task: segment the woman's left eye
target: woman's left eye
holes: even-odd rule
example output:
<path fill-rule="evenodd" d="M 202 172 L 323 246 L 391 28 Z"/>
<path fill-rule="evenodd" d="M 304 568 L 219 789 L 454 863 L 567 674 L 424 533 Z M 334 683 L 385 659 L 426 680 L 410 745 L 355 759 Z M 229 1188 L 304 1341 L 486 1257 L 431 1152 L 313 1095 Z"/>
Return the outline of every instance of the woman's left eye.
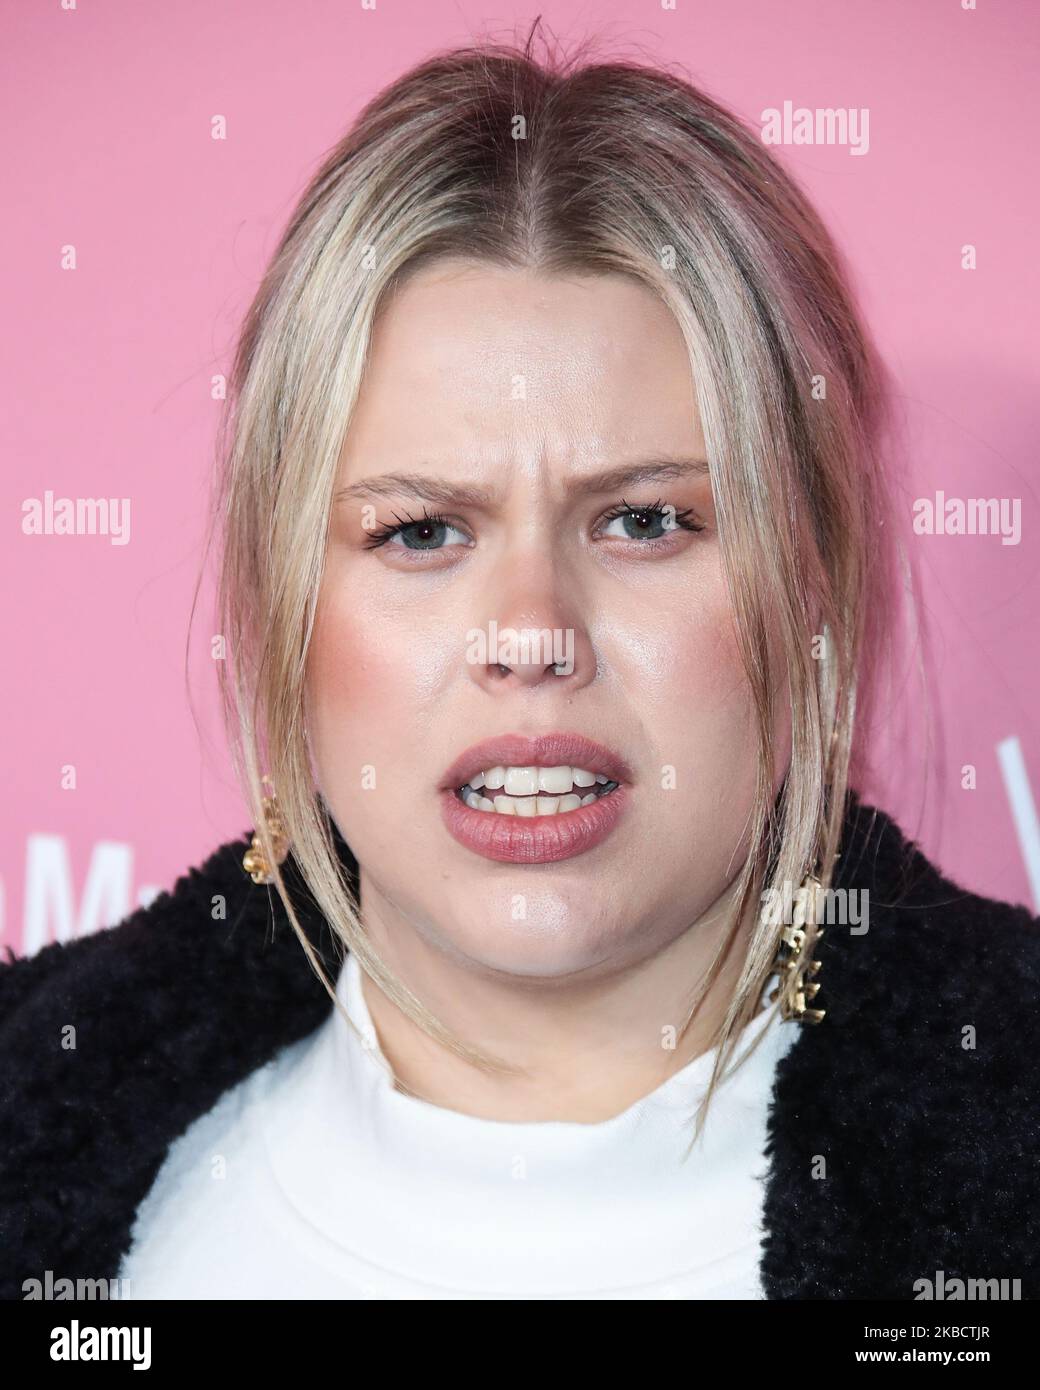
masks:
<path fill-rule="evenodd" d="M 704 529 L 703 524 L 695 519 L 691 509 L 677 509 L 671 505 L 656 504 L 644 507 L 622 503 L 603 518 L 608 527 L 619 527 L 611 533 L 617 538 L 633 540 L 658 540 L 664 538 L 677 529 L 696 532 Z M 603 534 L 611 534 L 609 529 Z"/>

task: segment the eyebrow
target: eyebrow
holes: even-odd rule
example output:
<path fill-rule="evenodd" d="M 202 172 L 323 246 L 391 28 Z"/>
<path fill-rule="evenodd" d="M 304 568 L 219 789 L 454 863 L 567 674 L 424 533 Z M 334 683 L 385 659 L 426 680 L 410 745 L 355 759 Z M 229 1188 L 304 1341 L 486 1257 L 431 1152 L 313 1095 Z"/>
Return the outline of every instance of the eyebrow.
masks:
<path fill-rule="evenodd" d="M 359 481 L 336 491 L 334 501 L 407 495 L 439 505 L 487 507 L 493 505 L 494 495 L 487 489 L 449 481 L 420 473 L 393 472 Z M 673 480 L 677 478 L 706 475 L 709 471 L 708 461 L 699 458 L 691 459 L 672 458 L 631 463 L 590 474 L 579 475 L 567 481 L 567 492 L 573 496 L 615 491 L 649 482 Z"/>

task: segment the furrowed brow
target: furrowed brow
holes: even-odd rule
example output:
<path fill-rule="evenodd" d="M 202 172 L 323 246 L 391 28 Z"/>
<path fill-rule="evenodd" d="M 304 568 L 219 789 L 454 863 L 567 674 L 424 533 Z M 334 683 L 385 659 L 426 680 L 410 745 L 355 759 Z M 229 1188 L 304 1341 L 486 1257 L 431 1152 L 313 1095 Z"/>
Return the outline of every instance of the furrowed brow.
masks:
<path fill-rule="evenodd" d="M 493 494 L 486 488 L 454 483 L 425 474 L 395 472 L 361 480 L 336 491 L 334 501 L 397 497 L 405 495 L 438 505 L 487 507 L 493 504 Z M 706 475 L 710 467 L 705 459 L 670 459 L 662 461 L 648 460 L 571 478 L 565 483 L 569 493 L 580 495 L 619 491 L 624 488 L 685 477 Z"/>

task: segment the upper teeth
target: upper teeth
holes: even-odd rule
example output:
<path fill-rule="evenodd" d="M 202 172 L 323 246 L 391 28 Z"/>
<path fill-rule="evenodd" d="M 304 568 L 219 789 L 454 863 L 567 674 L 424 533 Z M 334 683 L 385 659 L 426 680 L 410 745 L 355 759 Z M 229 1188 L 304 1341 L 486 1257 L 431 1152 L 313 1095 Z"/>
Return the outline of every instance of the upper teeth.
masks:
<path fill-rule="evenodd" d="M 573 785 L 580 787 L 591 787 L 597 783 L 605 783 L 609 780 L 605 775 L 593 773 L 582 768 L 563 765 L 554 767 L 516 766 L 505 767 L 498 765 L 477 774 L 469 779 L 468 785 L 474 790 L 484 787 L 489 790 L 503 790 L 507 795 L 520 796 L 534 795 L 540 792 L 559 795 L 569 793 Z"/>
<path fill-rule="evenodd" d="M 524 816 L 547 815 L 575 810 L 596 800 L 598 792 L 590 792 L 584 797 L 572 792 L 572 786 L 578 788 L 605 787 L 609 790 L 614 785 L 606 775 L 594 773 L 585 769 L 563 765 L 549 768 L 530 766 L 507 767 L 499 765 L 473 775 L 461 790 L 463 800 L 473 809 Z M 498 792 L 494 797 L 478 794 L 481 787 L 486 792 Z"/>

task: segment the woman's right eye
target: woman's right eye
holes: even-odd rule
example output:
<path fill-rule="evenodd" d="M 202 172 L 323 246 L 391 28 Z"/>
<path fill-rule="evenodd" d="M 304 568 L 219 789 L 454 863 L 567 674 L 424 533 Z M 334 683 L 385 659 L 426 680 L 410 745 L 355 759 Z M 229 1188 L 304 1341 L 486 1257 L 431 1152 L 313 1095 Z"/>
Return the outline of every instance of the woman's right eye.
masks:
<path fill-rule="evenodd" d="M 447 535 L 456 530 L 444 523 L 436 522 L 422 522 L 410 524 L 397 530 L 390 541 L 399 539 L 408 549 L 437 549 L 445 544 Z"/>
<path fill-rule="evenodd" d="M 371 533 L 366 545 L 369 549 L 391 544 L 398 548 L 421 552 L 444 549 L 446 544 L 469 544 L 469 538 L 458 528 L 441 516 L 426 516 L 417 520 L 398 520 L 397 524 L 383 526 Z M 458 537 L 457 541 L 449 541 L 451 533 Z"/>

